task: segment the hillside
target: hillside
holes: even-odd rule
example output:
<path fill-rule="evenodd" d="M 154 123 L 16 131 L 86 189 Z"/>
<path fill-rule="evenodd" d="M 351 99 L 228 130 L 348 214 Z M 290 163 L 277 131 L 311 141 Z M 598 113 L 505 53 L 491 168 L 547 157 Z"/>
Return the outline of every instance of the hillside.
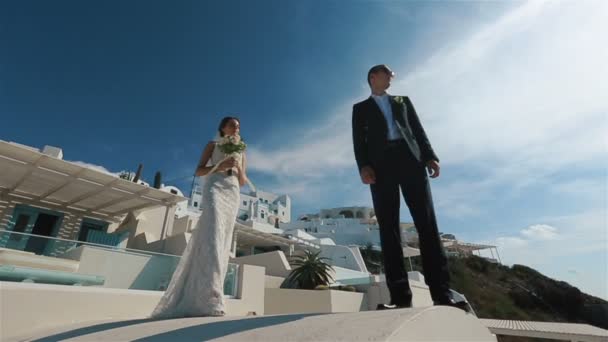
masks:
<path fill-rule="evenodd" d="M 490 262 L 485 259 L 475 256 L 463 258 L 450 258 L 451 288 L 465 295 L 480 318 L 585 323 L 608 329 L 608 302 L 604 300 L 584 293 L 565 282 L 555 280 L 545 276 L 533 269 L 522 265 L 514 265 L 510 267 Z M 382 266 L 380 253 L 367 248 L 361 250 L 369 270 L 373 273 L 381 272 Z M 414 270 L 422 271 L 418 258 L 412 258 Z M 405 261 L 409 268 L 409 261 Z"/>
<path fill-rule="evenodd" d="M 453 289 L 464 294 L 472 304 L 478 316 L 484 318 L 585 323 L 608 329 L 608 302 L 599 298 L 585 294 L 578 289 L 565 282 L 555 280 L 545 276 L 531 268 L 521 265 L 515 265 L 509 267 L 489 262 L 479 257 L 474 256 L 466 258 L 450 258 L 451 285 Z"/>

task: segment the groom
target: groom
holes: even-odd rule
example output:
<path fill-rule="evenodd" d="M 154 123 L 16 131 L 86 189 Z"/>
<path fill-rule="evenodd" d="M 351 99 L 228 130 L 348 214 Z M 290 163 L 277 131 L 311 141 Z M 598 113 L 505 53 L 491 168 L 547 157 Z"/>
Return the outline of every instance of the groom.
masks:
<path fill-rule="evenodd" d="M 435 305 L 446 305 L 462 308 L 466 307 L 466 302 L 456 302 L 452 299 L 449 288 L 449 277 L 447 261 L 438 231 L 427 173 L 428 168 L 431 179 L 440 175 L 439 159 L 433 150 L 409 97 L 392 96 L 386 93 L 394 74 L 387 65 L 376 65 L 369 70 L 367 78 L 372 93 L 369 98 L 354 105 L 352 118 L 354 151 L 362 182 L 370 185 L 373 203 L 380 230 L 380 237 L 385 269 L 386 279 L 391 298 L 391 304 L 380 304 L 377 309 L 388 309 L 406 307 L 411 307 L 412 295 L 405 267 L 400 230 L 399 209 L 400 205 L 399 188 L 402 192 L 411 214 L 418 233 L 425 278 Z"/>

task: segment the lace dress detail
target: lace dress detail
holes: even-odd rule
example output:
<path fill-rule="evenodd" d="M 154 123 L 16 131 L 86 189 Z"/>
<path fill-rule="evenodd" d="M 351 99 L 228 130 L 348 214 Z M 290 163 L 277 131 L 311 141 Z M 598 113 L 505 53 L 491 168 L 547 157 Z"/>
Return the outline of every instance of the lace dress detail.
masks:
<path fill-rule="evenodd" d="M 203 196 L 201 205 L 202 213 L 196 227 L 178 264 L 166 291 L 150 317 L 158 319 L 204 316 L 221 316 L 225 314 L 225 306 L 223 293 L 224 281 L 227 269 L 235 221 L 238 211 L 240 196 L 238 177 L 216 172 L 207 176 L 202 188 Z M 210 163 L 215 164 L 219 163 L 225 156 L 218 148 L 214 148 Z"/>

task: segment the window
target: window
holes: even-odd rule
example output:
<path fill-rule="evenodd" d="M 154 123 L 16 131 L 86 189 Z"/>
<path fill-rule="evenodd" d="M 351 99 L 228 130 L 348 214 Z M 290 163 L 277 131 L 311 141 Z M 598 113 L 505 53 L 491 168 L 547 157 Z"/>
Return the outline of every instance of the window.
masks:
<path fill-rule="evenodd" d="M 345 219 L 346 218 L 354 218 L 354 213 L 352 211 L 348 210 L 344 210 L 339 213 L 339 215 L 343 215 Z"/>
<path fill-rule="evenodd" d="M 198 202 L 194 202 L 194 207 L 198 207 Z"/>
<path fill-rule="evenodd" d="M 22 233 L 26 231 L 25 230 L 29 221 L 30 217 L 29 215 L 21 214 L 18 218 L 16 223 L 13 228 L 13 231 Z M 10 234 L 10 236 L 9 240 L 14 241 L 20 241 L 22 236 L 17 234 Z"/>
<path fill-rule="evenodd" d="M 79 241 L 88 241 L 87 238 L 91 230 L 102 232 L 107 232 L 108 224 L 107 222 L 101 221 L 96 220 L 88 218 L 83 218 L 78 238 Z"/>
<path fill-rule="evenodd" d="M 282 213 L 283 217 L 285 214 L 284 210 Z"/>
<path fill-rule="evenodd" d="M 243 205 L 247 206 L 245 205 L 247 205 L 247 201 L 243 201 Z"/>
<path fill-rule="evenodd" d="M 263 211 L 261 214 L 261 218 L 264 219 L 265 218 L 265 214 Z"/>

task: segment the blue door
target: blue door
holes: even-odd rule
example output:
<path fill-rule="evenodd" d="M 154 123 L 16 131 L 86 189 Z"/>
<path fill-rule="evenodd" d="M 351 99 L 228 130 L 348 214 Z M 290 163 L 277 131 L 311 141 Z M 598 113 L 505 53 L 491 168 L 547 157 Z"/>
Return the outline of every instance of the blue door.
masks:
<path fill-rule="evenodd" d="M 18 234 L 14 234 L 10 232 L 23 233 L 31 233 L 37 216 L 37 212 L 31 208 L 23 206 L 16 206 L 8 225 L 8 232 L 3 236 L 1 245 L 7 248 L 20 250 L 24 250 L 26 244 L 29 236 Z"/>
<path fill-rule="evenodd" d="M 24 233 L 36 235 L 35 236 L 7 233 L 8 237 L 3 237 L 0 246 L 6 246 L 7 248 L 32 252 L 36 254 L 44 254 L 50 240 L 46 237 L 56 236 L 59 227 L 63 217 L 63 214 L 39 208 L 36 208 L 23 205 L 16 206 L 8 226 L 8 230 L 17 233 Z"/>

